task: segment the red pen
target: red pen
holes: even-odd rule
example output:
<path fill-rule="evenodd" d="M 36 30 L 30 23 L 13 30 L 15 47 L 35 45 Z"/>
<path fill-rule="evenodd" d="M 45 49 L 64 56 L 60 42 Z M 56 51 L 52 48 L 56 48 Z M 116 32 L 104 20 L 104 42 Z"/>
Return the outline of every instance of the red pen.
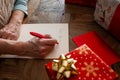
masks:
<path fill-rule="evenodd" d="M 36 32 L 30 32 L 30 34 L 39 38 L 51 38 L 49 37 L 48 37 Z"/>

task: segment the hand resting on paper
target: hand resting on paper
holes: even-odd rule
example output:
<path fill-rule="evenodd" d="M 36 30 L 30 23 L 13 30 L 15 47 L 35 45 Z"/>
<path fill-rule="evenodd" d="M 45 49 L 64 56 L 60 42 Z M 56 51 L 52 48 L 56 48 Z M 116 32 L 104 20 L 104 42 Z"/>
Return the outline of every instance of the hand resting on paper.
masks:
<path fill-rule="evenodd" d="M 39 38 L 35 37 L 25 42 L 20 42 L 11 40 L 1 39 L 0 38 L 0 43 L 2 47 L 0 47 L 0 52 L 1 50 L 0 54 L 9 54 L 14 55 L 25 56 L 34 57 L 43 58 L 48 54 L 54 49 L 55 44 L 59 44 L 58 43 L 56 39 L 49 38 L 47 39 L 43 38 Z M 48 36 L 47 34 L 46 36 Z"/>
<path fill-rule="evenodd" d="M 11 40 L 17 40 L 18 38 L 19 37 L 21 24 L 18 24 L 10 23 L 6 25 L 5 26 L 5 27 L 0 30 L 0 38 Z"/>
<path fill-rule="evenodd" d="M 0 30 L 0 38 L 11 40 L 17 40 L 19 36 L 20 32 L 20 29 L 25 15 L 23 11 L 19 10 L 14 10 L 12 14 L 9 22 L 1 29 Z"/>
<path fill-rule="evenodd" d="M 35 37 L 26 43 L 27 45 L 26 44 L 26 49 L 25 53 L 27 53 L 25 55 L 36 57 L 41 57 L 41 58 L 45 56 L 50 53 L 53 49 L 56 43 L 57 44 L 58 44 L 57 40 L 50 38 L 45 39 L 47 38 L 39 38 Z M 47 34 L 46 36 L 48 36 Z"/>

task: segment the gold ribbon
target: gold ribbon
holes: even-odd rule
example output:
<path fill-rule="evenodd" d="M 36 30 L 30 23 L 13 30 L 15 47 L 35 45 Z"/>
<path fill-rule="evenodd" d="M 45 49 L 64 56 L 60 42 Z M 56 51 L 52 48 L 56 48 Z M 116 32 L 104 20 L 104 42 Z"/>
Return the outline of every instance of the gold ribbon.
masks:
<path fill-rule="evenodd" d="M 70 77 L 72 74 L 77 75 L 78 74 L 77 70 L 75 66 L 75 64 L 77 61 L 72 58 L 70 58 L 69 54 L 68 56 L 64 56 L 63 54 L 61 55 L 60 56 L 58 60 L 53 60 L 52 65 L 52 69 L 53 71 L 57 71 L 57 77 L 56 75 L 57 80 L 61 80 L 63 77 L 70 78 Z"/>

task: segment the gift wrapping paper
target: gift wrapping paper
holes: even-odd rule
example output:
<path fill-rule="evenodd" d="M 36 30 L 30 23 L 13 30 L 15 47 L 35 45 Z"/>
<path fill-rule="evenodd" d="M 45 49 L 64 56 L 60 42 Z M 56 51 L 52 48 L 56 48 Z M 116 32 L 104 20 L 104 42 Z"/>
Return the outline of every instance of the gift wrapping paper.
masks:
<path fill-rule="evenodd" d="M 70 56 L 70 58 L 72 58 L 77 61 L 75 64 L 75 65 L 77 69 L 78 74 L 76 75 L 71 75 L 70 78 L 64 78 L 61 80 L 116 80 L 116 79 L 118 75 L 117 76 L 116 72 L 113 71 L 109 65 L 108 65 L 97 55 L 96 54 L 87 44 L 84 44 L 80 46 L 74 50 L 66 54 L 66 56 Z M 57 80 L 56 77 L 56 71 L 53 71 L 52 68 L 52 63 L 54 62 L 50 62 L 45 65 L 45 66 L 48 74 L 51 80 Z"/>
<path fill-rule="evenodd" d="M 120 1 L 118 0 L 97 0 L 96 7 L 94 15 L 95 21 L 100 25 L 107 30 L 108 30 L 115 36 L 120 40 L 120 32 L 119 34 L 120 29 L 119 25 L 120 21 L 120 15 L 119 17 L 120 11 Z"/>

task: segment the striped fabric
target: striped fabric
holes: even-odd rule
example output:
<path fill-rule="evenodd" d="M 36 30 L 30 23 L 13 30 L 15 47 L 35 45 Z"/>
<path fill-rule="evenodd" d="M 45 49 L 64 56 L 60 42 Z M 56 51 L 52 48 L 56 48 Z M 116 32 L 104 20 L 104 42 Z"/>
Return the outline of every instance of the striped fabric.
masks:
<path fill-rule="evenodd" d="M 13 8 L 15 0 L 0 0 L 0 30 L 3 26 L 4 28 L 4 26 L 8 21 L 11 15 L 11 12 Z"/>

